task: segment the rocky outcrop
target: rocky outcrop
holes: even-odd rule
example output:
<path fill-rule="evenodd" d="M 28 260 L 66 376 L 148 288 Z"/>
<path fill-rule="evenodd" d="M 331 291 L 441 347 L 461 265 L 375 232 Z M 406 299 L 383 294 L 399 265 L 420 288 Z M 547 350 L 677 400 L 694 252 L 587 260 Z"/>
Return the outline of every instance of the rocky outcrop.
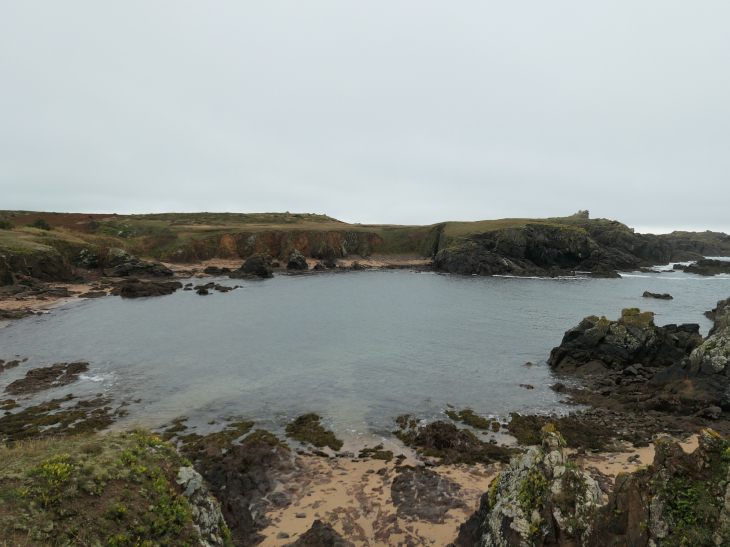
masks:
<path fill-rule="evenodd" d="M 673 298 L 670 294 L 666 293 L 654 293 L 647 291 L 645 291 L 642 296 L 645 298 L 650 298 L 668 300 L 672 300 Z"/>
<path fill-rule="evenodd" d="M 692 351 L 688 358 L 683 359 L 673 366 L 657 374 L 652 378 L 651 383 L 664 388 L 665 398 L 691 400 L 700 403 L 702 408 L 714 406 L 730 412 L 730 325 L 730 298 L 719 302 L 713 313 L 715 323 L 707 339 Z"/>
<path fill-rule="evenodd" d="M 698 260 L 708 256 L 721 256 L 726 257 L 730 256 L 730 236 L 724 233 L 707 231 L 703 232 L 688 232 L 676 231 L 669 234 L 664 234 L 657 236 L 659 240 L 666 242 L 671 246 L 672 251 L 672 255 L 669 260 L 673 262 L 682 261 Z"/>
<path fill-rule="evenodd" d="M 116 283 L 110 293 L 115 296 L 120 296 L 124 298 L 131 298 L 150 297 L 168 295 L 183 287 L 182 283 L 174 281 L 165 282 L 147 281 L 131 278 Z"/>
<path fill-rule="evenodd" d="M 308 271 L 308 265 L 305 257 L 296 250 L 294 250 L 290 256 L 287 262 L 287 270 L 302 271 Z"/>
<path fill-rule="evenodd" d="M 622 310 L 622 316 L 616 321 L 611 321 L 603 317 L 591 316 L 586 318 L 577 326 L 566 332 L 560 346 L 553 349 L 547 363 L 558 371 L 571 371 L 589 373 L 604 371 L 608 369 L 623 370 L 633 365 L 640 365 L 644 367 L 661 368 L 673 365 L 689 355 L 701 342 L 698 324 L 668 325 L 658 328 L 654 323 L 654 315 L 650 312 L 641 313 L 637 307 Z"/>
<path fill-rule="evenodd" d="M 713 276 L 719 274 L 730 274 L 730 261 L 707 259 L 700 259 L 695 263 L 685 267 L 684 269 L 685 273 L 691 273 L 704 276 Z"/>
<path fill-rule="evenodd" d="M 585 271 L 608 274 L 618 270 L 633 270 L 641 266 L 641 260 L 626 252 L 597 244 L 583 228 L 556 224 L 529 223 L 522 226 L 490 231 L 479 234 L 472 234 L 455 239 L 442 238 L 434 263 L 435 269 L 462 274 L 532 276 L 561 275 L 572 275 L 574 271 Z"/>
<path fill-rule="evenodd" d="M 65 255 L 49 247 L 17 250 L 13 249 L 3 249 L 2 253 L 10 269 L 16 276 L 23 275 L 47 282 L 71 282 L 81 280 L 76 270 Z"/>
<path fill-rule="evenodd" d="M 152 262 L 142 261 L 135 259 L 110 269 L 103 270 L 105 275 L 111 277 L 154 277 L 158 278 L 163 277 L 172 277 L 174 272 L 159 262 Z"/>
<path fill-rule="evenodd" d="M 177 483 L 181 488 L 181 493 L 190 503 L 192 507 L 192 521 L 195 532 L 200 536 L 199 543 L 200 547 L 221 547 L 225 545 L 224 538 L 230 533 L 227 527 L 218 502 L 211 494 L 201 475 L 191 467 L 181 467 L 178 472 Z"/>
<path fill-rule="evenodd" d="M 243 265 L 239 269 L 234 271 L 229 274 L 230 278 L 238 279 L 245 278 L 259 278 L 264 279 L 273 277 L 273 271 L 266 256 L 262 254 L 256 254 L 247 258 Z"/>
<path fill-rule="evenodd" d="M 459 535 L 453 545 L 460 547 L 501 547 L 591 545 L 585 541 L 593 535 L 593 516 L 602 502 L 603 494 L 598 483 L 569 460 L 563 450 L 565 442 L 549 423 L 543 429 L 543 439 L 541 448 L 532 448 L 523 455 L 512 459 L 508 468 L 501 472 L 481 499 L 480 506 L 475 515 L 460 527 Z"/>
<path fill-rule="evenodd" d="M 329 523 L 323 523 L 318 519 L 313 522 L 312 527 L 295 541 L 286 544 L 285 547 L 354 547 L 353 543 L 346 540 L 339 535 Z"/>
<path fill-rule="evenodd" d="M 17 280 L 12 270 L 6 260 L 4 256 L 0 255 L 0 287 L 17 285 Z"/>

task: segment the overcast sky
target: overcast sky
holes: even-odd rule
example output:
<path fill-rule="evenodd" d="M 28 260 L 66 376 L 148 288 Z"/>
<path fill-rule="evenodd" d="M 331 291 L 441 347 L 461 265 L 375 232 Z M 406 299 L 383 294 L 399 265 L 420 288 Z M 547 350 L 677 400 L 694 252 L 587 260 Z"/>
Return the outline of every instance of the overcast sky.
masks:
<path fill-rule="evenodd" d="M 180 211 L 280 211 L 324 213 L 349 222 L 427 224 L 445 220 L 560 216 L 590 208 L 591 216 L 618 219 L 642 231 L 709 229 L 730 232 L 730 2 L 555 1 L 290 1 L 226 2 L 143 1 L 105 2 L 3 0 L 0 4 L 0 209 L 134 213 Z"/>

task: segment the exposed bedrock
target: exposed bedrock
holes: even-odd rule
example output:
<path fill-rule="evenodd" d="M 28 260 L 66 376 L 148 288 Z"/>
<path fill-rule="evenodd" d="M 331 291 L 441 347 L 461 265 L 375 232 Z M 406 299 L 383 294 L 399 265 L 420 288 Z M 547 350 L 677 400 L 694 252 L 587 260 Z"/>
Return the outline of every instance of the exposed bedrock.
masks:
<path fill-rule="evenodd" d="M 707 259 L 700 259 L 695 263 L 685 267 L 684 270 L 687 273 L 691 273 L 706 276 L 713 276 L 719 274 L 730 274 L 730 261 Z"/>
<path fill-rule="evenodd" d="M 453 545 L 459 547 L 496 547 L 529 546 L 534 547 L 583 544 L 592 533 L 592 520 L 595 509 L 602 504 L 602 492 L 598 483 L 570 462 L 563 450 L 565 442 L 549 423 L 543 429 L 543 439 L 541 448 L 532 447 L 525 454 L 512 459 L 509 466 L 495 478 L 488 491 L 481 497 L 479 509 L 468 521 L 460 526 L 459 535 Z"/>
<path fill-rule="evenodd" d="M 288 260 L 289 256 L 296 251 L 307 257 L 318 259 L 338 258 L 354 254 L 366 256 L 383 243 L 382 237 L 374 233 L 354 231 L 269 231 L 265 232 L 224 234 L 198 241 L 190 241 L 162 258 L 174 262 L 190 262 L 215 258 L 247 258 L 256 254 L 265 254 L 281 260 Z"/>
<path fill-rule="evenodd" d="M 622 370 L 632 365 L 639 364 L 646 367 L 662 368 L 673 365 L 689 355 L 702 341 L 698 324 L 668 325 L 658 328 L 654 323 L 654 316 L 652 312 L 642 312 L 637 308 L 623 309 L 621 318 L 615 321 L 610 321 L 604 317 L 590 316 L 583 319 L 579 325 L 566 332 L 560 345 L 552 350 L 547 364 L 560 371 L 595 372 L 611 369 Z"/>
<path fill-rule="evenodd" d="M 527 224 L 523 226 L 490 231 L 479 234 L 471 234 L 457 239 L 443 238 L 434 262 L 435 269 L 463 274 L 532 276 L 530 275 L 564 275 L 576 270 L 603 273 L 608 273 L 617 270 L 629 270 L 638 268 L 642 263 L 640 259 L 624 251 L 600 245 L 593 240 L 584 229 L 563 225 Z"/>
<path fill-rule="evenodd" d="M 458 536 L 452 545 L 456 547 L 641 547 L 665 545 L 730 545 L 730 487 L 727 452 L 730 448 L 730 442 L 708 429 L 700 434 L 698 449 L 687 455 L 676 442 L 656 441 L 654 463 L 631 473 L 618 473 L 607 503 L 603 503 L 601 490 L 597 482 L 577 469 L 562 450 L 558 432 L 544 434 L 542 449 L 533 448 L 524 455 L 512 460 L 509 467 L 496 478 L 488 491 L 482 496 L 479 509 L 460 527 Z"/>
<path fill-rule="evenodd" d="M 11 271 L 16 276 L 21 275 L 28 276 L 43 281 L 56 281 L 69 282 L 81 280 L 78 273 L 66 256 L 50 247 L 41 249 L 25 250 L 18 251 L 6 249 L 2 249 L 6 263 Z"/>

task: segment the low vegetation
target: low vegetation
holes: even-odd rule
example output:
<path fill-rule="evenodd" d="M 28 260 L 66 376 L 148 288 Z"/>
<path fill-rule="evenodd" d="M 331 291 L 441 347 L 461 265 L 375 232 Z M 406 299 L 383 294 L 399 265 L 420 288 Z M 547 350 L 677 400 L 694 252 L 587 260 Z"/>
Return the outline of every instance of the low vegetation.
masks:
<path fill-rule="evenodd" d="M 61 545 L 78 545 L 118 547 L 198 546 L 198 539 L 191 522 L 191 507 L 181 495 L 175 480 L 179 467 L 190 464 L 165 442 L 145 431 L 137 430 L 130 433 L 111 433 L 103 437 L 81 435 L 20 442 L 2 450 L 0 461 L 0 536 L 12 546 Z"/>

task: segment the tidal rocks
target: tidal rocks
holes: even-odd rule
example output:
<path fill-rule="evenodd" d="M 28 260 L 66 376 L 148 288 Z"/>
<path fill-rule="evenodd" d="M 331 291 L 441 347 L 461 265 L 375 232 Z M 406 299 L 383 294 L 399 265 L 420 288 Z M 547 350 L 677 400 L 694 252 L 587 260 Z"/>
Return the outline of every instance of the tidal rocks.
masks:
<path fill-rule="evenodd" d="M 44 367 L 30 370 L 24 378 L 16 380 L 8 385 L 4 390 L 11 395 L 19 395 L 33 393 L 40 391 L 73 383 L 79 379 L 79 374 L 88 370 L 88 363 L 84 362 L 75 362 L 70 364 L 64 363 L 58 363 L 48 367 Z"/>
<path fill-rule="evenodd" d="M 685 273 L 691 273 L 704 276 L 713 276 L 719 274 L 730 274 L 730 261 L 717 260 L 711 259 L 700 259 L 694 264 L 689 265 L 684 269 Z"/>
<path fill-rule="evenodd" d="M 294 250 L 290 256 L 287 262 L 287 270 L 304 271 L 308 271 L 308 265 L 305 257 L 296 250 Z"/>
<path fill-rule="evenodd" d="M 106 276 L 115 277 L 172 277 L 174 272 L 159 262 L 135 261 L 131 261 L 120 265 L 112 269 L 103 271 Z"/>
<path fill-rule="evenodd" d="M 32 312 L 27 310 L 4 310 L 0 309 L 0 320 L 15 320 L 24 318 L 31 315 L 36 315 Z"/>
<path fill-rule="evenodd" d="M 549 423 L 560 430 L 569 448 L 586 448 L 594 450 L 604 450 L 614 433 L 605 426 L 569 417 L 555 418 L 533 415 L 521 415 L 517 413 L 510 413 L 511 421 L 505 426 L 510 434 L 515 437 L 521 445 L 540 445 L 542 438 L 542 429 Z"/>
<path fill-rule="evenodd" d="M 171 281 L 167 282 L 145 281 L 134 278 L 130 278 L 116 283 L 111 291 L 111 295 L 120 296 L 123 298 L 134 298 L 159 296 L 171 294 L 183 286 L 181 282 Z"/>
<path fill-rule="evenodd" d="M 237 279 L 242 278 L 260 278 L 264 279 L 273 277 L 273 271 L 265 255 L 263 254 L 255 254 L 247 258 L 242 267 L 230 273 L 228 277 Z"/>
<path fill-rule="evenodd" d="M 455 544 L 460 547 L 515 547 L 522 546 L 541 547 L 551 545 L 591 545 L 585 541 L 592 535 L 593 529 L 592 519 L 596 508 L 602 504 L 602 492 L 598 483 L 571 463 L 563 451 L 564 442 L 560 434 L 550 425 L 546 425 L 542 433 L 542 445 L 540 449 L 532 448 L 525 454 L 512 459 L 508 468 L 495 478 L 488 492 L 483 495 L 476 515 L 460 527 L 460 532 Z"/>
<path fill-rule="evenodd" d="M 433 523 L 443 523 L 446 512 L 452 509 L 467 507 L 458 495 L 461 486 L 429 469 L 418 467 L 414 468 L 406 467 L 397 475 L 392 484 L 391 491 L 393 506 L 397 508 L 397 514 L 399 518 L 408 519 L 413 517 Z"/>
<path fill-rule="evenodd" d="M 411 418 L 409 414 L 397 417 L 396 421 L 400 428 L 393 433 L 405 444 L 418 449 L 418 452 L 424 456 L 438 458 L 440 464 L 447 464 L 462 463 L 466 464 L 483 463 L 488 464 L 497 461 L 505 463 L 520 450 L 511 449 L 482 442 L 469 430 L 457 428 L 454 424 L 438 421 L 424 425 L 418 420 Z"/>
<path fill-rule="evenodd" d="M 654 317 L 652 312 L 641 313 L 637 307 L 622 310 L 622 316 L 616 321 L 610 321 L 604 317 L 591 316 L 586 318 L 577 326 L 566 332 L 560 346 L 553 349 L 547 362 L 552 367 L 562 371 L 573 371 L 581 373 L 592 373 L 604 371 L 608 368 L 620 370 L 638 363 L 644 366 L 659 367 L 670 366 L 678 362 L 698 346 L 702 339 L 697 324 L 669 325 L 658 327 L 654 324 Z"/>
<path fill-rule="evenodd" d="M 298 417 L 291 423 L 286 426 L 286 433 L 288 437 L 301 442 L 307 442 L 319 448 L 327 446 L 336 451 L 341 449 L 343 445 L 342 441 L 336 438 L 333 432 L 324 429 L 320 424 L 321 417 L 314 413 L 309 413 Z"/>
<path fill-rule="evenodd" d="M 657 293 L 653 293 L 648 291 L 645 291 L 642 296 L 645 298 L 650 298 L 668 300 L 672 300 L 673 298 L 670 294 L 666 293 L 661 294 Z"/>
<path fill-rule="evenodd" d="M 324 523 L 317 519 L 313 523 L 310 529 L 299 537 L 296 541 L 286 544 L 285 547 L 354 547 L 354 544 L 342 538 L 330 524 Z M 289 538 L 288 534 L 284 534 L 281 538 Z"/>

